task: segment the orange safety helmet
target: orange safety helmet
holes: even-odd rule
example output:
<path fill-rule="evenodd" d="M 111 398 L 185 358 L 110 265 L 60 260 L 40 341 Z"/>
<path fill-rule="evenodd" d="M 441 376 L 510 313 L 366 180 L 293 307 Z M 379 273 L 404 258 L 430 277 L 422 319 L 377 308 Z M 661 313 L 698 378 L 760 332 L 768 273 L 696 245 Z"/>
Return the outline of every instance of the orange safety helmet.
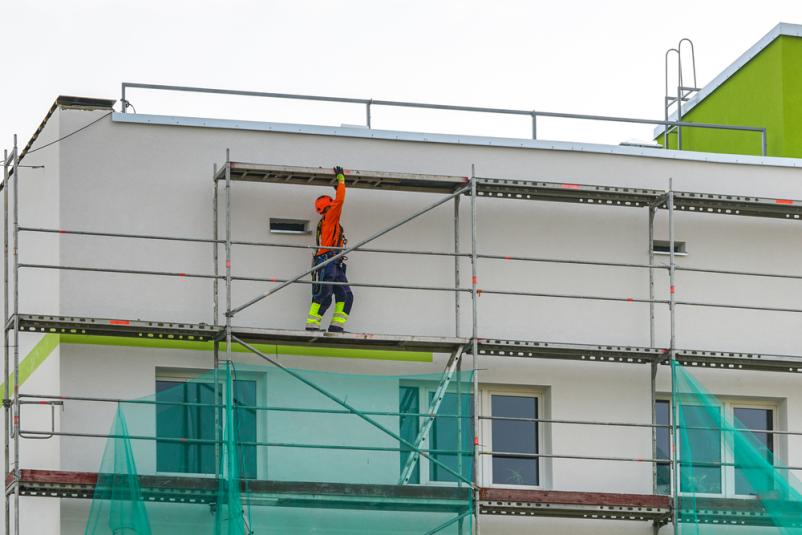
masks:
<path fill-rule="evenodd" d="M 318 197 L 315 201 L 315 207 L 316 211 L 320 214 L 324 213 L 325 209 L 333 205 L 334 199 L 327 195 L 323 195 Z"/>

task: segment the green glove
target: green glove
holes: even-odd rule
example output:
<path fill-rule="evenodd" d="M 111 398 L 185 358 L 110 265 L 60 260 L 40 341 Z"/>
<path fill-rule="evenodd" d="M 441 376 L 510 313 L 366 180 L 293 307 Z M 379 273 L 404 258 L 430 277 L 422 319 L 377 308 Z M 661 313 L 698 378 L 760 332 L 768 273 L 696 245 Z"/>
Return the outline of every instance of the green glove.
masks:
<path fill-rule="evenodd" d="M 333 167 L 334 172 L 339 183 L 344 183 L 345 179 L 344 171 L 342 167 L 338 165 L 338 166 Z"/>

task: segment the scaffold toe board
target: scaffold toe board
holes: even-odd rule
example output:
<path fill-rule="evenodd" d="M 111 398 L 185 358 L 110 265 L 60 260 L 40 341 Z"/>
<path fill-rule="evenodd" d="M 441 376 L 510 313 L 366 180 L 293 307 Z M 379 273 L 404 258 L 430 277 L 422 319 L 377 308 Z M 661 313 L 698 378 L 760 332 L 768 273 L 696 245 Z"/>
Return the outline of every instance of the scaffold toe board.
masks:
<path fill-rule="evenodd" d="M 575 183 L 481 177 L 477 177 L 477 195 L 482 197 L 578 203 L 594 205 L 634 207 L 655 206 L 666 210 L 666 192 L 658 189 L 592 185 Z M 802 200 L 708 193 L 674 191 L 674 207 L 678 210 L 702 213 L 792 219 L 802 219 Z M 346 170 L 346 182 L 349 187 L 359 188 L 437 193 L 453 193 L 469 181 L 469 177 L 461 176 L 358 170 Z M 230 162 L 230 180 L 285 184 L 321 186 L 334 186 L 336 179 L 331 168 L 290 166 L 237 162 Z M 225 165 L 217 172 L 216 179 L 225 179 Z"/>
<path fill-rule="evenodd" d="M 604 345 L 594 345 L 533 341 L 486 339 L 479 338 L 478 342 L 479 354 L 484 355 L 519 357 L 545 358 L 622 363 L 644 364 L 650 363 L 664 354 L 665 350 L 658 348 L 651 348 L 628 346 Z M 468 348 L 469 353 L 473 348 Z"/>
<path fill-rule="evenodd" d="M 438 193 L 453 193 L 468 182 L 468 177 L 463 176 L 436 175 L 358 170 L 345 170 L 347 187 L 359 188 L 404 191 L 416 191 Z M 336 178 L 331 168 L 286 166 L 230 162 L 231 181 L 242 181 L 319 186 L 336 186 Z M 215 175 L 218 180 L 225 178 L 225 166 Z"/>
<path fill-rule="evenodd" d="M 721 369 L 767 371 L 798 373 L 802 373 L 802 356 L 731 352 L 695 350 L 676 350 L 677 359 L 682 365 L 690 367 L 701 367 Z M 662 363 L 666 365 L 670 364 L 670 360 L 666 359 Z"/>
<path fill-rule="evenodd" d="M 206 324 L 176 323 L 170 322 L 123 319 L 20 314 L 19 319 L 19 328 L 21 332 L 31 332 L 63 334 L 106 335 L 188 341 L 208 341 L 213 340 L 220 329 Z M 14 316 L 8 322 L 7 328 L 13 328 Z"/>
<path fill-rule="evenodd" d="M 785 528 L 797 528 L 802 527 L 802 505 L 798 501 L 754 499 L 702 497 L 696 497 L 692 499 L 681 497 L 679 501 L 678 516 L 679 522 L 690 522 L 708 524 L 718 524 L 760 526 L 776 526 L 778 521 Z M 784 511 L 787 513 L 779 517 L 769 511 Z"/>
<path fill-rule="evenodd" d="M 478 339 L 479 354 L 507 357 L 553 359 L 635 364 L 648 364 L 656 360 L 665 365 L 670 364 L 669 349 L 631 346 L 577 344 L 537 341 L 485 339 Z M 761 354 L 703 350 L 677 349 L 677 359 L 684 365 L 720 369 L 766 371 L 802 373 L 802 356 Z M 473 348 L 467 347 L 467 353 L 471 352 Z"/>
<path fill-rule="evenodd" d="M 543 516 L 576 518 L 651 521 L 665 523 L 670 517 L 670 500 L 668 496 L 633 494 L 536 490 L 520 490 L 493 488 L 483 488 L 480 492 L 479 510 L 483 514 L 518 516 Z"/>
<path fill-rule="evenodd" d="M 478 178 L 477 190 L 479 196 L 558 202 L 565 202 L 609 206 L 637 207 L 654 206 L 663 209 L 667 208 L 665 191 L 650 189 L 610 186 L 604 186 L 558 182 L 547 182 L 524 180 L 511 180 L 491 178 Z M 673 191 L 675 209 L 691 212 L 791 219 L 802 219 L 802 200 L 782 199 L 720 194 Z"/>
<path fill-rule="evenodd" d="M 323 331 L 302 331 L 270 329 L 239 327 L 232 327 L 233 334 L 238 338 L 249 343 L 292 345 L 314 345 L 324 347 L 364 349 L 407 350 L 449 353 L 458 347 L 467 345 L 469 340 L 464 338 L 419 336 L 364 333 L 331 333 Z"/>
<path fill-rule="evenodd" d="M 243 480 L 242 485 L 251 495 L 253 505 L 350 509 L 418 510 L 458 512 L 464 510 L 470 499 L 470 489 L 466 487 L 455 487 L 303 482 L 256 480 Z M 19 482 L 20 494 L 24 496 L 92 499 L 98 479 L 98 472 L 84 472 L 40 470 L 21 470 Z M 220 483 L 215 477 L 139 475 L 139 482 L 143 497 L 147 501 L 161 501 L 175 503 L 215 503 Z M 7 474 L 7 486 L 14 486 L 13 474 Z"/>

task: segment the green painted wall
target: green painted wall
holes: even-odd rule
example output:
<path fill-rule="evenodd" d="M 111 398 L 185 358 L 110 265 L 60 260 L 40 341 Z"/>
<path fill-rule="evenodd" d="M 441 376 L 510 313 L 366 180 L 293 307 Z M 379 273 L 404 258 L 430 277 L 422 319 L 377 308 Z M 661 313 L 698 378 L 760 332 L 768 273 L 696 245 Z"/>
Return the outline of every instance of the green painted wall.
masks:
<path fill-rule="evenodd" d="M 684 116 L 684 121 L 767 127 L 768 156 L 802 157 L 802 38 L 782 36 L 774 41 Z M 743 132 L 690 128 L 683 128 L 683 150 L 722 153 L 754 155 L 761 155 L 761 141 L 759 133 Z M 676 148 L 676 132 L 669 135 L 669 148 Z M 662 135 L 657 139 L 662 143 Z"/>

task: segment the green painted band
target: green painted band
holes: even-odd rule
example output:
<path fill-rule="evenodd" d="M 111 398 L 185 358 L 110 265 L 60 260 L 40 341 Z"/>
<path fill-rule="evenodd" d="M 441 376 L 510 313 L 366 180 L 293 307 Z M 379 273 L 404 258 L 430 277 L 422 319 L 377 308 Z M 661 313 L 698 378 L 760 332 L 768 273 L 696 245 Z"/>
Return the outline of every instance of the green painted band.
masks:
<path fill-rule="evenodd" d="M 260 351 L 267 354 L 282 355 L 363 359 L 380 360 L 390 360 L 420 362 L 432 362 L 433 358 L 432 353 L 428 352 L 395 351 L 389 350 L 348 349 L 301 346 L 290 346 L 271 344 L 252 344 Z M 102 345 L 114 346 L 193 350 L 202 351 L 213 351 L 213 342 L 169 340 L 146 338 L 137 338 L 67 334 L 61 335 L 61 342 L 69 344 Z M 237 344 L 233 344 L 232 352 L 249 353 L 247 349 Z M 221 343 L 221 348 L 225 349 L 225 343 Z"/>
<path fill-rule="evenodd" d="M 19 379 L 18 384 L 22 385 L 45 360 L 50 356 L 53 351 L 59 344 L 59 335 L 55 334 L 45 334 L 24 358 L 19 365 Z M 8 376 L 9 395 L 13 394 L 13 389 L 12 385 L 14 381 L 14 373 L 10 372 Z M 6 382 L 0 385 L 0 392 L 5 393 Z"/>
<path fill-rule="evenodd" d="M 96 345 L 161 349 L 174 349 L 204 351 L 213 351 L 213 342 L 175 340 L 70 334 L 45 334 L 21 361 L 19 367 L 19 385 L 22 385 L 51 354 L 60 343 L 82 345 Z M 379 360 L 391 360 L 413 362 L 433 362 L 433 354 L 425 352 L 309 347 L 290 346 L 271 344 L 254 344 L 255 348 L 266 354 L 319 357 Z M 249 353 L 247 349 L 235 343 L 231 351 L 239 353 Z M 9 389 L 14 380 L 14 373 L 10 373 L 8 379 Z M 0 392 L 5 392 L 5 383 L 0 385 Z M 221 342 L 221 348 L 225 349 L 225 344 Z M 9 390 L 9 395 L 14 394 Z"/>

